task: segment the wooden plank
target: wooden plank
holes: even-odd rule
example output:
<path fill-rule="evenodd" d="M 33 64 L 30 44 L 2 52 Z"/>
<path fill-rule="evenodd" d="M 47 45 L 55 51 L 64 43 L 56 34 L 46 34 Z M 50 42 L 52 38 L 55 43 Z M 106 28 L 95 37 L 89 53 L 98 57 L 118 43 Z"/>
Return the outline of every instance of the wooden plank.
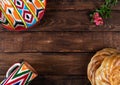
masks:
<path fill-rule="evenodd" d="M 120 14 L 117 10 L 117 12 L 113 12 L 112 15 L 112 17 L 106 20 L 105 19 L 105 24 L 102 26 L 96 26 L 90 22 L 89 18 L 88 11 L 71 11 L 65 12 L 67 11 L 61 12 L 56 12 L 52 11 L 54 12 L 46 12 L 46 13 L 42 21 L 40 22 L 42 23 L 40 23 L 33 28 L 27 31 L 120 31 Z M 5 29 L 4 30 L 0 29 L 0 31 L 4 31 Z M 0 28 L 2 28 L 1 26 Z"/>
<path fill-rule="evenodd" d="M 83 10 L 91 10 L 89 9 L 93 10 L 95 8 L 99 7 L 104 3 L 99 1 L 99 2 L 94 1 L 96 2 L 88 1 L 85 2 L 81 1 L 64 1 L 66 0 L 62 1 L 58 0 L 54 1 L 50 1 L 50 0 L 47 2 L 47 10 L 54 10 L 59 11 L 72 10 L 76 11 Z M 113 11 L 114 10 L 119 10 L 119 6 L 117 7 L 118 6 L 114 7 Z"/>
<path fill-rule="evenodd" d="M 37 78 L 32 81 L 30 85 L 82 85 L 80 84 L 84 85 L 88 85 L 89 82 L 87 78 L 82 76 L 38 76 Z M 1 82 L 4 78 L 4 76 L 0 76 L 0 80 Z"/>
<path fill-rule="evenodd" d="M 95 0 L 51 0 L 47 1 L 47 10 L 60 10 L 58 11 L 63 10 L 92 10 L 96 8 L 99 8 L 104 2 L 104 0 L 99 0 L 101 1 Z M 120 2 L 118 2 L 118 3 L 114 8 L 113 6 L 112 10 L 120 10 Z"/>
<path fill-rule="evenodd" d="M 108 47 L 110 47 L 120 49 L 120 44 L 119 46 L 120 40 L 120 33 L 118 32 L 1 32 L 0 35 L 0 52 L 97 52 L 95 51 L 103 48 Z"/>
<path fill-rule="evenodd" d="M 47 77 L 41 79 L 40 77 L 39 79 L 39 77 L 32 82 L 31 81 L 31 85 L 89 85 L 89 82 L 87 78 L 86 77 L 76 76 L 48 76 L 50 77 L 45 78 Z"/>
<path fill-rule="evenodd" d="M 8 70 L 9 67 L 13 65 L 13 64 L 22 60 L 26 60 L 29 63 L 35 68 L 39 75 L 56 75 L 60 76 L 61 74 L 61 76 L 65 75 L 69 76 L 73 75 L 82 76 L 86 76 L 87 74 L 87 66 L 90 60 L 93 55 L 93 53 L 1 53 L 0 56 L 0 75 L 5 75 L 7 70 Z"/>
<path fill-rule="evenodd" d="M 98 27 L 91 23 L 88 16 L 89 16 L 88 13 L 88 11 L 69 11 L 59 12 L 61 11 L 57 12 L 53 11 L 54 12 L 46 12 L 46 13 L 43 19 L 40 24 L 37 25 L 33 28 L 27 31 L 120 31 L 120 13 L 117 11 L 112 13 L 112 15 L 113 17 L 109 19 L 108 18 L 105 22 L 105 25 L 103 26 L 98 26 Z M 0 31 L 5 31 L 5 28 L 4 30 L 0 29 Z M 0 28 L 2 28 L 1 26 Z"/>

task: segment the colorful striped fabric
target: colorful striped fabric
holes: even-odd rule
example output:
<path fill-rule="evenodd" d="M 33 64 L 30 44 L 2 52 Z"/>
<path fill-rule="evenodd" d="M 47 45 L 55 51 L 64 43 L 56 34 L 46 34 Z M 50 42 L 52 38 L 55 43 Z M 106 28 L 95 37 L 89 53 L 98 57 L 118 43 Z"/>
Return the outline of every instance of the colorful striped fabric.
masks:
<path fill-rule="evenodd" d="M 46 0 L 0 0 L 0 21 L 4 27 L 5 28 L 9 29 L 10 30 L 25 30 L 31 27 L 41 20 L 42 16 L 43 17 L 46 5 Z"/>

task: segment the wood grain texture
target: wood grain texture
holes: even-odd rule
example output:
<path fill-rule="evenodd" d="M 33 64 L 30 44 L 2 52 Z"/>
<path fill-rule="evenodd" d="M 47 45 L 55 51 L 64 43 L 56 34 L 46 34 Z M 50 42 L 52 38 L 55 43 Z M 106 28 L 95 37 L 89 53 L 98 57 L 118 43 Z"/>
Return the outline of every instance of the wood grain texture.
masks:
<path fill-rule="evenodd" d="M 76 11 L 81 10 L 79 11 L 84 10 L 92 10 L 101 6 L 105 1 L 103 0 L 51 0 L 47 1 L 48 5 L 47 6 L 47 10 L 60 10 L 58 11 L 67 10 L 74 10 Z M 115 7 L 112 7 L 112 10 L 120 10 L 120 6 L 119 3 L 120 5 L 120 1 Z"/>
<path fill-rule="evenodd" d="M 47 77 L 45 76 L 44 78 L 44 76 L 41 78 L 39 78 L 35 80 L 32 82 L 31 81 L 31 85 L 81 85 L 79 84 L 85 85 L 89 85 L 89 82 L 87 78 L 82 76 L 51 76 L 53 77 L 49 76 Z M 40 81 L 38 83 L 38 80 L 42 80 Z M 46 81 L 47 81 L 47 82 L 46 83 Z"/>
<path fill-rule="evenodd" d="M 120 44 L 119 46 L 120 40 L 120 0 L 118 3 L 115 7 L 112 8 L 112 17 L 108 19 L 105 20 L 105 22 L 104 26 L 100 26 L 98 27 L 90 23 L 89 16 L 89 12 L 92 11 L 98 7 L 100 7 L 104 2 L 104 0 L 47 0 L 47 8 L 44 16 L 40 23 L 33 28 L 28 30 L 29 31 L 17 32 L 11 32 L 7 30 L 6 30 L 0 26 L 0 39 L 0 81 L 1 81 L 5 78 L 5 74 L 9 67 L 13 64 L 22 60 L 26 60 L 27 61 L 36 69 L 39 74 L 39 76 L 33 81 L 32 81 L 30 85 L 88 85 L 87 72 L 87 66 L 89 62 L 92 57 L 97 51 L 107 47 L 115 48 L 119 50 L 120 50 Z"/>
<path fill-rule="evenodd" d="M 38 77 L 32 81 L 29 85 L 81 85 L 79 84 L 85 85 L 89 85 L 89 82 L 87 78 L 83 76 L 43 76 L 39 75 L 39 77 Z M 0 80 L 1 82 L 4 78 L 4 76 L 0 76 Z"/>
<path fill-rule="evenodd" d="M 1 53 L 0 56 L 0 75 L 5 75 L 6 72 L 9 67 L 13 64 L 19 61 L 24 60 L 28 61 L 36 70 L 39 74 L 40 75 L 74 75 L 78 76 L 78 75 L 82 76 L 86 76 L 87 74 L 86 75 L 87 71 L 86 73 L 87 69 L 87 66 L 90 60 L 93 55 L 93 52 L 92 54 L 86 53 L 7 53 L 5 54 Z"/>
<path fill-rule="evenodd" d="M 90 22 L 89 16 L 88 13 L 90 12 L 86 11 L 67 11 L 69 12 L 65 11 L 63 12 L 59 11 L 55 12 L 55 11 L 52 12 L 46 11 L 44 18 L 42 19 L 41 23 L 40 23 L 33 28 L 32 28 L 27 31 L 42 31 L 40 32 L 47 31 L 51 31 L 49 32 L 58 31 L 120 31 L 120 12 L 117 11 L 116 13 L 116 11 L 112 13 L 111 17 L 112 15 L 112 17 L 108 19 L 106 19 L 105 23 L 106 24 L 102 26 L 98 26 L 98 27 L 91 23 Z M 7 31 L 9 30 L 1 29 L 0 30 L 1 31 Z"/>
<path fill-rule="evenodd" d="M 62 11 L 48 12 L 46 10 L 45 18 L 44 16 L 43 21 L 34 28 L 29 30 L 30 31 L 120 31 L 120 12 L 118 11 L 114 11 L 111 15 L 112 17 L 108 19 L 106 19 L 103 26 L 96 26 L 90 22 L 89 15 L 89 11 L 66 11 L 62 12 L 64 11 L 60 12 Z"/>
<path fill-rule="evenodd" d="M 51 0 L 47 2 L 49 3 L 48 4 L 46 10 L 45 15 L 39 24 L 37 25 L 33 28 L 28 31 L 120 31 L 120 2 L 115 6 L 111 16 L 113 16 L 110 18 L 105 20 L 105 22 L 104 26 L 100 26 L 98 27 L 91 23 L 90 22 L 89 16 L 89 12 L 92 11 L 97 8 L 96 6 L 101 6 L 101 4 L 99 5 L 99 3 L 104 3 L 103 2 L 94 0 L 93 1 L 89 0 L 86 1 L 82 0 L 61 0 L 63 1 L 59 0 Z M 2 28 L 0 31 L 3 31 Z M 4 30 L 5 32 L 5 29 Z"/>
<path fill-rule="evenodd" d="M 120 33 L 118 32 L 31 32 L 33 33 L 29 32 L 1 32 L 0 35 L 0 52 L 95 52 L 100 49 L 107 47 L 110 47 L 120 49 L 119 42 L 120 44 Z"/>

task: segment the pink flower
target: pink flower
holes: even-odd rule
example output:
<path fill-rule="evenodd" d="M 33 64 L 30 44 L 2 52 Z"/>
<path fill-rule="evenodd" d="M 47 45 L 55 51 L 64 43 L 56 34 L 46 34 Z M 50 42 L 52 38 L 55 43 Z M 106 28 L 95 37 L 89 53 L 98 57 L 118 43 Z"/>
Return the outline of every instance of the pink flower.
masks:
<path fill-rule="evenodd" d="M 93 18 L 96 18 L 100 16 L 98 12 L 95 12 L 93 16 Z"/>
<path fill-rule="evenodd" d="M 94 22 L 97 26 L 102 25 L 103 25 L 103 19 L 101 17 L 97 17 L 99 18 L 94 19 Z"/>
<path fill-rule="evenodd" d="M 94 23 L 98 26 L 101 25 L 103 25 L 103 20 L 101 16 L 100 16 L 98 12 L 95 12 L 93 16 Z"/>

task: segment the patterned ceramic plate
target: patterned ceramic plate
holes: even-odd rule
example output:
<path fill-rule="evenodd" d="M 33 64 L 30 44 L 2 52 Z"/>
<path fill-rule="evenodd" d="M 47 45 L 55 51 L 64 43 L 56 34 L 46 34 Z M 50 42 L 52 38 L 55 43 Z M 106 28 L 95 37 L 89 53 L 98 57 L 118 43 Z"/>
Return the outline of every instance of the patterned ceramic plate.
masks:
<path fill-rule="evenodd" d="M 42 16 L 43 17 L 46 6 L 46 0 L 0 0 L 0 21 L 3 27 L 10 30 L 16 30 L 20 31 L 21 30 L 25 30 L 32 27 L 41 20 Z"/>

